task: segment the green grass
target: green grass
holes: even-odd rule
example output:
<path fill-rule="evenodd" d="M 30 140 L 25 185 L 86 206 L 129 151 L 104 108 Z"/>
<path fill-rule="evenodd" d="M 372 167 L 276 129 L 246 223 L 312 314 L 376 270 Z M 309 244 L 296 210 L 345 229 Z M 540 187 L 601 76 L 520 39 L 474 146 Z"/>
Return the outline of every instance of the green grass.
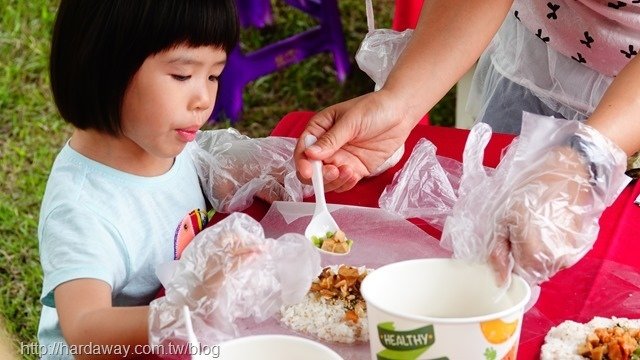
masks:
<path fill-rule="evenodd" d="M 43 194 L 50 166 L 59 149 L 72 130 L 57 114 L 48 86 L 47 62 L 50 34 L 58 1 L 51 0 L 0 0 L 0 65 L 0 167 L 0 311 L 17 350 L 22 344 L 35 343 L 40 309 L 39 298 L 42 276 L 38 256 L 37 225 L 40 201 Z M 247 87 L 244 94 L 244 115 L 235 126 L 242 132 L 254 137 L 267 135 L 279 119 L 288 112 L 299 109 L 318 110 L 329 105 L 371 91 L 374 83 L 354 65 L 351 74 L 343 84 L 337 82 L 331 57 L 323 54 L 259 79 Z M 268 29 L 246 29 L 242 35 L 242 42 L 249 51 L 308 28 L 314 21 L 301 13 L 275 1 L 275 23 Z M 353 57 L 366 31 L 364 0 L 339 0 L 349 54 Z M 451 125 L 454 108 L 452 93 L 431 112 L 432 124 Z M 374 1 L 377 27 L 390 27 L 394 0 Z M 210 127 L 222 127 L 228 124 L 217 124 Z"/>
<path fill-rule="evenodd" d="M 36 232 L 40 199 L 43 193 L 49 168 L 57 151 L 70 130 L 56 114 L 48 88 L 47 61 L 49 32 L 55 15 L 55 4 L 47 1 L 12 1 L 0 0 L 2 11 L 0 34 L 0 53 L 2 66 L 0 73 L 0 210 L 0 310 L 5 318 L 8 332 L 13 336 L 18 350 L 20 343 L 35 342 L 40 306 L 38 301 L 42 277 L 38 257 Z"/>

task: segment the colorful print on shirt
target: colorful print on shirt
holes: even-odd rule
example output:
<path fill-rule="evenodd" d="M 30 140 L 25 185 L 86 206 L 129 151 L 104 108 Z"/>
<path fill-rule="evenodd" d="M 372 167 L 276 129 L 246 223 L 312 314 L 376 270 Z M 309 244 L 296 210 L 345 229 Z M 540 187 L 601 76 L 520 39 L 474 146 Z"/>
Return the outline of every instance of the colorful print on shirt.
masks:
<path fill-rule="evenodd" d="M 204 229 L 207 224 L 211 214 L 209 214 L 199 209 L 195 209 L 188 214 L 181 222 L 175 231 L 174 240 L 174 258 L 175 260 L 179 259 L 182 253 L 186 247 L 200 231 Z"/>

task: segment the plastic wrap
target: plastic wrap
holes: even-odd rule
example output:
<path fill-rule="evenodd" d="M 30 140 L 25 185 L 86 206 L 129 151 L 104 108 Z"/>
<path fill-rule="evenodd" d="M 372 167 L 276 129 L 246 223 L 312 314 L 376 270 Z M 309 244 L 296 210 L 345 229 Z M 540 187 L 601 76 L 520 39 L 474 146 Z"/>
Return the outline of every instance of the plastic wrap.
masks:
<path fill-rule="evenodd" d="M 358 65 L 375 83 L 375 89 L 376 91 L 382 88 L 389 74 L 395 65 L 398 59 L 408 43 L 413 33 L 412 28 L 401 32 L 389 29 L 375 29 L 375 21 L 373 11 L 372 0 L 365 0 L 368 31 L 359 48 L 355 55 L 355 59 Z"/>
<path fill-rule="evenodd" d="M 204 193 L 216 211 L 227 213 L 243 210 L 252 204 L 254 195 L 270 203 L 277 200 L 294 201 L 301 201 L 303 197 L 311 195 L 313 191 L 311 186 L 302 184 L 296 176 L 295 165 L 293 161 L 293 151 L 296 139 L 281 137 L 272 137 L 251 139 L 231 129 L 205 131 L 199 132 L 196 139 L 197 147 L 191 147 L 191 154 L 195 162 Z"/>
<path fill-rule="evenodd" d="M 385 188 L 380 197 L 379 202 L 380 208 L 407 218 L 421 218 L 435 228 L 442 230 L 446 217 L 450 214 L 456 199 L 462 173 L 462 164 L 456 160 L 436 155 L 435 145 L 426 139 L 420 139 L 414 148 L 410 157 L 402 169 L 394 175 L 393 181 Z"/>
<path fill-rule="evenodd" d="M 558 119 L 525 113 L 523 119 L 523 131 L 504 153 L 500 163 L 496 169 L 488 169 L 482 165 L 484 150 L 492 135 L 489 125 L 480 123 L 473 127 L 469 135 L 463 155 L 462 176 L 457 161 L 436 156 L 434 145 L 423 139 L 416 146 L 409 160 L 379 198 L 380 207 L 407 218 L 418 217 L 443 230 L 442 245 L 453 251 L 455 257 L 480 261 L 491 261 L 503 276 L 514 270 L 533 285 L 543 282 L 562 269 L 576 263 L 592 246 L 598 235 L 600 215 L 617 197 L 630 180 L 624 173 L 626 166 L 626 155 L 614 144 L 594 129 L 577 121 Z"/>
<path fill-rule="evenodd" d="M 390 263 L 409 259 L 439 257 L 451 257 L 451 253 L 439 246 L 439 241 L 422 231 L 416 226 L 403 218 L 380 209 L 331 204 L 327 204 L 329 211 L 341 228 L 354 242 L 351 252 L 345 256 L 321 255 L 321 266 L 326 266 L 344 264 L 374 269 Z M 261 222 L 267 237 L 277 237 L 290 232 L 303 233 L 314 211 L 315 204 L 309 203 L 274 202 Z M 322 341 L 308 334 L 293 331 L 279 322 L 279 316 L 275 316 L 257 325 L 253 320 L 243 320 L 239 322 L 241 336 L 264 334 L 285 334 L 305 337 L 322 343 L 332 348 L 346 360 L 358 360 L 370 358 L 369 342 L 349 344 Z"/>
<path fill-rule="evenodd" d="M 547 107 L 550 115 L 557 113 L 564 118 L 572 120 L 580 120 L 590 116 L 613 79 L 578 62 L 568 56 L 563 55 L 544 42 L 530 30 L 515 16 L 508 16 L 488 47 L 478 61 L 474 74 L 467 103 L 467 112 L 474 115 L 477 121 L 489 122 L 495 132 L 510 133 L 518 133 L 520 128 L 519 119 L 515 119 L 510 116 L 490 116 L 497 111 L 491 108 L 496 103 L 500 105 L 499 113 L 519 111 L 523 109 L 541 109 Z M 529 103 L 528 97 L 537 99 L 545 105 Z M 527 7 L 536 2 L 521 2 L 517 5 Z M 523 86 L 526 90 L 515 87 L 510 82 Z"/>
<path fill-rule="evenodd" d="M 446 219 L 451 213 L 454 205 L 457 200 L 463 171 L 462 163 L 457 160 L 437 155 L 435 145 L 426 139 L 420 139 L 414 148 L 410 157 L 402 169 L 395 174 L 393 180 L 383 191 L 379 199 L 379 206 L 383 209 L 406 218 L 419 218 L 424 220 L 436 229 L 442 230 Z M 469 137 L 469 142 L 478 141 L 477 137 L 481 136 L 477 128 Z M 494 169 L 484 166 L 484 171 L 489 175 L 493 174 Z"/>
<path fill-rule="evenodd" d="M 463 160 L 463 171 L 458 200 L 455 204 L 451 216 L 447 218 L 442 237 L 442 245 L 452 250 L 455 257 L 480 261 L 490 261 L 505 275 L 511 267 L 531 284 L 538 284 L 548 279 L 560 270 L 577 263 L 592 246 L 599 232 L 598 220 L 605 208 L 610 206 L 630 180 L 624 173 L 626 166 L 626 156 L 622 150 L 594 129 L 579 122 L 540 116 L 525 113 L 523 117 L 523 130 L 517 141 L 510 146 L 492 176 L 485 173 L 482 164 L 483 151 L 492 133 L 486 124 L 477 124 L 473 129 L 464 151 Z"/>
<path fill-rule="evenodd" d="M 381 209 L 333 204 L 328 204 L 328 208 L 333 218 L 349 239 L 353 240 L 353 246 L 350 253 L 345 256 L 322 255 L 322 266 L 326 266 L 341 263 L 356 266 L 366 266 L 370 268 L 375 268 L 398 261 L 424 257 L 451 257 L 451 252 L 441 247 L 438 240 L 429 235 L 413 224 L 401 217 Z M 270 209 L 261 221 L 267 236 L 276 237 L 289 232 L 303 233 L 314 211 L 315 203 L 274 202 Z"/>
<path fill-rule="evenodd" d="M 250 318 L 258 322 L 263 321 L 276 313 L 282 305 L 298 303 L 308 291 L 311 282 L 320 272 L 320 256 L 311 243 L 302 234 L 284 234 L 276 239 L 266 238 L 260 224 L 246 214 L 235 213 L 220 222 L 200 232 L 186 249 L 179 260 L 164 264 L 159 267 L 166 295 L 153 301 L 150 305 L 149 326 L 149 340 L 151 345 L 157 345 L 185 341 L 187 334 L 182 313 L 183 306 L 187 305 L 191 312 L 194 331 L 201 343 L 213 345 L 238 336 L 240 332 L 237 325 L 238 319 Z"/>
<path fill-rule="evenodd" d="M 403 51 L 411 37 L 413 30 L 409 29 L 402 32 L 389 29 L 370 29 L 363 40 L 356 54 L 355 58 L 358 65 L 375 83 L 375 91 L 381 89 L 400 55 Z"/>

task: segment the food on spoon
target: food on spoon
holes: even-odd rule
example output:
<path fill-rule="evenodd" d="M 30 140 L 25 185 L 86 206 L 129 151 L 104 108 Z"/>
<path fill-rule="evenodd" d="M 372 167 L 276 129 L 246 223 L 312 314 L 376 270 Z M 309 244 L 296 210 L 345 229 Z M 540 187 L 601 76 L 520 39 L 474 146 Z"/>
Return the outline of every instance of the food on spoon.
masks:
<path fill-rule="evenodd" d="M 612 318 L 594 317 L 591 321 L 585 324 L 570 321 L 566 321 L 550 330 L 545 338 L 545 342 L 541 350 L 541 360 L 572 359 L 580 360 L 584 359 L 603 360 L 640 360 L 640 320 L 632 320 L 625 318 Z"/>
<path fill-rule="evenodd" d="M 312 240 L 315 246 L 323 250 L 330 252 L 343 254 L 349 252 L 352 246 L 353 242 L 352 240 L 346 238 L 346 234 L 342 230 L 338 230 L 335 232 L 327 232 L 325 236 L 320 237 L 312 236 Z"/>
<path fill-rule="evenodd" d="M 321 273 L 312 283 L 309 291 L 300 303 L 281 307 L 281 322 L 291 329 L 314 336 L 322 340 L 333 342 L 350 343 L 368 341 L 368 323 L 366 313 L 366 304 L 360 292 L 360 286 L 362 281 L 371 270 L 364 267 L 356 267 L 345 265 L 325 267 Z"/>

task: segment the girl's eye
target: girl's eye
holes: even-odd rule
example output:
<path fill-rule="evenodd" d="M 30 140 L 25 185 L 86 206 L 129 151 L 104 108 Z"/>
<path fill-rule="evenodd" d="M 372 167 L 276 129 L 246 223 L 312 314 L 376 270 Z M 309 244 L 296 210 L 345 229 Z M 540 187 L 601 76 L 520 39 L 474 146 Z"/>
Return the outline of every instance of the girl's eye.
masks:
<path fill-rule="evenodd" d="M 179 81 L 185 81 L 191 78 L 191 76 L 186 76 L 174 74 L 170 76 L 174 77 L 173 78 Z"/>
<path fill-rule="evenodd" d="M 218 81 L 218 76 L 214 75 L 209 75 L 208 80 L 213 82 Z"/>

